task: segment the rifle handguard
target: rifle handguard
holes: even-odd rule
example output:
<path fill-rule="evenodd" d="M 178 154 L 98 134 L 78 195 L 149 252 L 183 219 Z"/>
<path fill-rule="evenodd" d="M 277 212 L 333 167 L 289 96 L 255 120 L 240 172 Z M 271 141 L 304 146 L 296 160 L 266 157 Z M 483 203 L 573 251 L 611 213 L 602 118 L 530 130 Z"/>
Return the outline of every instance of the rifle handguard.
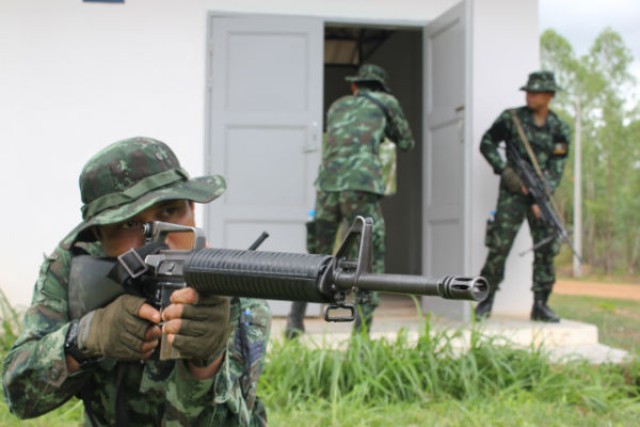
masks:
<path fill-rule="evenodd" d="M 361 273 L 335 268 L 335 258 L 327 255 L 320 255 L 217 249 L 205 249 L 194 253 L 184 262 L 183 271 L 186 282 L 200 293 L 291 301 L 301 301 L 323 303 L 335 303 L 343 300 L 342 296 L 351 292 L 353 287 L 364 290 L 440 297 L 445 299 L 468 300 L 479 301 L 487 297 L 488 287 L 486 280 L 481 277 L 458 277 L 446 276 L 437 278 L 408 275 Z"/>
<path fill-rule="evenodd" d="M 318 255 L 222 249 L 204 249 L 195 252 L 186 260 L 183 269 L 185 281 L 199 293 L 232 296 L 293 301 L 321 302 L 333 302 L 331 294 L 322 292 L 318 287 L 319 280 L 333 258 L 325 255 Z"/>

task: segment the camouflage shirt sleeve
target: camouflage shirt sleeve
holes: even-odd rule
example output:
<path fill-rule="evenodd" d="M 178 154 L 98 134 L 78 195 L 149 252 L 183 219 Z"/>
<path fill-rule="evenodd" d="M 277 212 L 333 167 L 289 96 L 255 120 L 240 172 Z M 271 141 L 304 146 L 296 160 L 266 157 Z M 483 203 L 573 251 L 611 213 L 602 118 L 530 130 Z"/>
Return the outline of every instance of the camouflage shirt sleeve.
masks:
<path fill-rule="evenodd" d="M 570 129 L 567 123 L 561 120 L 555 113 L 551 112 L 548 119 L 552 135 L 552 149 L 543 171 L 546 179 L 552 191 L 556 190 L 560 183 L 569 154 L 570 140 Z"/>
<path fill-rule="evenodd" d="M 237 326 L 231 335 L 222 367 L 214 378 L 207 380 L 196 380 L 189 373 L 183 361 L 176 361 L 168 375 L 158 375 L 160 363 L 150 361 L 144 364 L 126 364 L 127 383 L 123 386 L 127 397 L 129 416 L 134 420 L 142 420 L 153 425 L 153 420 L 174 425 L 198 425 L 204 420 L 218 420 L 211 425 L 266 426 L 266 412 L 255 392 L 264 359 L 270 328 L 271 314 L 265 301 L 240 299 L 239 303 L 232 305 L 232 320 Z M 63 345 L 69 325 L 67 294 L 71 254 L 60 247 L 44 261 L 35 288 L 32 304 L 25 315 L 21 334 L 3 362 L 3 385 L 5 398 L 12 413 L 21 418 L 35 417 L 53 410 L 83 390 L 90 389 L 89 398 L 85 400 L 85 409 L 89 408 L 96 425 L 115 425 L 116 370 L 118 365 L 114 360 L 105 360 L 99 364 L 69 375 L 67 369 Z"/>
<path fill-rule="evenodd" d="M 544 126 L 535 126 L 532 112 L 526 106 L 515 109 L 523 127 L 523 131 L 534 153 L 547 182 L 552 190 L 556 189 L 560 182 L 568 156 L 569 150 L 570 133 L 569 126 L 557 116 L 554 112 L 550 111 Z M 510 110 L 504 110 L 491 127 L 483 136 L 480 145 L 480 151 L 491 166 L 496 174 L 501 174 L 507 165 L 513 166 L 513 161 L 508 154 L 505 161 L 499 153 L 498 146 L 503 141 L 507 144 L 514 144 L 524 159 L 528 159 L 529 155 L 520 139 L 516 126 L 511 116 Z"/>
<path fill-rule="evenodd" d="M 396 99 L 388 93 L 359 89 L 357 95 L 344 96 L 333 102 L 327 114 L 327 134 L 323 148 L 322 159 L 316 183 L 317 190 L 334 192 L 341 191 L 362 191 L 381 195 L 385 194 L 385 184 L 380 156 L 380 146 L 386 137 L 403 150 L 408 150 L 414 147 L 415 143 L 407 121 Z"/>
<path fill-rule="evenodd" d="M 32 302 L 24 317 L 21 334 L 14 345 L 7 354 L 3 364 L 3 386 L 5 398 L 12 413 L 21 418 L 34 417 L 45 413 L 61 405 L 79 391 L 86 376 L 86 371 L 71 376 L 67 370 L 63 346 L 69 324 L 66 294 L 69 253 L 59 248 L 44 260 L 35 287 Z"/>
<path fill-rule="evenodd" d="M 263 300 L 238 298 L 233 301 L 232 308 L 231 321 L 237 325 L 229 340 L 224 361 L 218 374 L 213 379 L 201 381 L 194 379 L 188 371 L 183 361 L 178 361 L 167 385 L 167 402 L 168 410 L 164 422 L 183 425 L 266 426 L 266 411 L 256 394 L 257 386 L 262 369 L 270 330 L 271 316 L 267 303 Z"/>
<path fill-rule="evenodd" d="M 401 149 L 407 151 L 412 150 L 415 146 L 415 141 L 411 131 L 410 126 L 399 103 L 395 97 L 391 96 L 383 97 L 390 119 L 385 128 L 385 135 Z"/>
<path fill-rule="evenodd" d="M 492 168 L 495 174 L 500 175 L 506 166 L 506 162 L 499 153 L 498 148 L 500 143 L 508 140 L 510 135 L 509 124 L 511 120 L 508 112 L 506 110 L 496 119 L 492 125 L 484 134 L 480 143 L 480 151 Z"/>
<path fill-rule="evenodd" d="M 256 393 L 259 378 L 263 368 L 271 326 L 271 312 L 265 300 L 239 298 L 234 301 L 232 312 L 232 320 L 237 326 L 229 341 L 223 365 L 215 380 L 214 389 L 214 401 L 217 405 L 210 411 L 211 423 L 205 425 L 246 426 L 267 426 L 266 411 Z M 227 411 L 219 411 L 215 408 L 222 406 L 226 407 Z"/>

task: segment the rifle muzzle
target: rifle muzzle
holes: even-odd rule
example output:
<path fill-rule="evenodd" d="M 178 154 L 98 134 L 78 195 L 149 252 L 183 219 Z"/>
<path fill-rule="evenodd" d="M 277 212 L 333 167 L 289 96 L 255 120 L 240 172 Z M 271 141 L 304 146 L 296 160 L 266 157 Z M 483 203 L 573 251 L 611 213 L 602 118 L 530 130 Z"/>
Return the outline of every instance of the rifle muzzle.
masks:
<path fill-rule="evenodd" d="M 410 294 L 426 296 L 437 296 L 445 299 L 482 301 L 488 294 L 488 282 L 482 277 L 459 277 L 455 276 L 433 277 L 391 274 L 375 274 L 368 273 L 360 275 L 357 279 L 357 286 L 363 289 L 391 293 Z M 354 281 L 346 274 L 338 274 L 334 281 L 340 286 L 343 282 L 346 284 Z"/>

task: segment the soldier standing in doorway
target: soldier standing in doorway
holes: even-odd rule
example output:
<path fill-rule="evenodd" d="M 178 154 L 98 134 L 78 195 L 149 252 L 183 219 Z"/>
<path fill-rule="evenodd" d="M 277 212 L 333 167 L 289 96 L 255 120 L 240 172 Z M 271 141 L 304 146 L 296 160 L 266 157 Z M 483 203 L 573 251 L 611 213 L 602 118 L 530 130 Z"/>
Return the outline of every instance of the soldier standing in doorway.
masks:
<path fill-rule="evenodd" d="M 548 71 L 539 71 L 530 74 L 526 85 L 521 88 L 526 94 L 526 106 L 503 112 L 483 136 L 480 146 L 480 150 L 497 175 L 501 176 L 498 200 L 494 218 L 488 222 L 485 243 L 489 250 L 485 264 L 480 274 L 488 280 L 490 287 L 489 296 L 475 307 L 476 319 L 481 320 L 490 316 L 496 292 L 504 277 L 505 262 L 523 220 L 527 219 L 534 244 L 533 285 L 534 302 L 531 313 L 531 320 L 547 322 L 559 322 L 559 318 L 547 305 L 556 278 L 553 261 L 560 248 L 560 242 L 556 239 L 546 244 L 537 245 L 554 233 L 553 229 L 541 220 L 539 208 L 522 184 L 515 170 L 515 163 L 507 149 L 506 162 L 499 153 L 498 146 L 503 141 L 511 148 L 515 147 L 522 157 L 540 170 L 551 191 L 555 191 L 560 183 L 568 155 L 570 135 L 569 127 L 548 107 L 558 88 L 554 74 Z M 518 126 L 525 137 L 520 139 Z M 528 151 L 533 154 L 533 159 L 528 155 Z"/>
<path fill-rule="evenodd" d="M 308 228 L 307 248 L 310 253 L 330 254 L 333 250 L 337 232 L 342 221 L 352 223 L 356 216 L 372 217 L 373 221 L 373 273 L 384 273 L 385 241 L 385 226 L 380 202 L 385 193 L 381 162 L 379 156 L 380 146 L 385 137 L 394 142 L 402 150 L 412 150 L 415 144 L 409 125 L 397 99 L 389 92 L 387 72 L 379 66 L 371 64 L 362 64 L 357 75 L 345 78 L 351 83 L 352 95 L 341 97 L 332 104 L 327 114 L 327 137 L 316 185 L 317 189 L 315 218 Z M 358 304 L 354 331 L 368 333 L 371 327 L 373 312 L 379 303 L 378 293 L 373 293 L 368 303 Z M 303 320 L 306 307 L 306 302 L 293 302 L 285 333 L 288 338 L 292 338 L 304 332 Z"/>

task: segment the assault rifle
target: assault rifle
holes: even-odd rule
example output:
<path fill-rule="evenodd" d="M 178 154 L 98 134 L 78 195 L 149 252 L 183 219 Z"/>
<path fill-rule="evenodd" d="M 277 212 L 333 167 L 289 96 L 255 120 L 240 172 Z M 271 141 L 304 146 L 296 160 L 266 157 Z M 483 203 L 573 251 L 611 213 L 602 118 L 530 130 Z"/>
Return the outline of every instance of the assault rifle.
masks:
<path fill-rule="evenodd" d="M 192 250 L 178 250 L 162 249 L 143 258 L 134 249 L 120 256 L 117 261 L 97 258 L 86 255 L 74 257 L 72 263 L 69 287 L 70 316 L 76 318 L 105 305 L 124 293 L 144 296 L 150 304 L 159 309 L 169 304 L 169 297 L 173 291 L 188 286 L 193 287 L 199 294 L 293 301 L 325 303 L 324 320 L 336 322 L 355 320 L 355 305 L 347 302 L 347 296 L 353 292 L 357 303 L 364 302 L 370 291 L 431 296 L 447 299 L 481 301 L 488 294 L 488 285 L 484 277 L 462 277 L 448 276 L 433 278 L 414 275 L 378 274 L 372 273 L 372 218 L 357 217 L 335 256 L 298 253 L 288 253 L 206 248 L 206 240 L 203 229 L 161 222 L 146 223 L 142 228 L 147 242 L 164 242 L 168 233 L 185 232 L 195 233 L 195 242 Z M 130 277 L 124 285 L 112 279 L 114 268 L 119 270 L 119 265 L 124 267 Z M 357 243 L 358 255 L 356 260 L 348 259 L 347 254 Z M 336 315 L 334 311 L 347 309 L 347 315 Z"/>
<path fill-rule="evenodd" d="M 558 238 L 569 246 L 576 258 L 582 263 L 582 260 L 575 248 L 561 220 L 554 207 L 551 194 L 551 190 L 547 182 L 536 173 L 532 165 L 523 158 L 515 146 L 510 144 L 506 144 L 508 152 L 514 161 L 516 166 L 515 171 L 524 186 L 533 199 L 535 204 L 540 208 L 541 219 L 553 229 L 553 233 L 536 244 L 530 249 L 521 253 L 521 256 L 528 252 L 539 248 L 554 241 Z"/>

